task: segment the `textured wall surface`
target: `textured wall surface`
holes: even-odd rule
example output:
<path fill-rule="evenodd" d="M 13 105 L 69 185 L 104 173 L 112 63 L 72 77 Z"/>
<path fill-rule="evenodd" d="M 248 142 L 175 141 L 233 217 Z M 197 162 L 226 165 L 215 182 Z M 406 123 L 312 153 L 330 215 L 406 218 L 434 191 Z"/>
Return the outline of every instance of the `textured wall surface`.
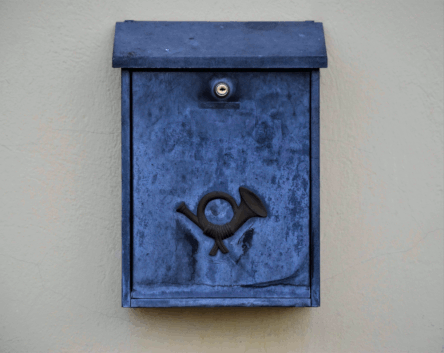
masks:
<path fill-rule="evenodd" d="M 443 352 L 443 1 L 373 1 L 303 1 L 160 1 L 33 1 L 1 0 L 0 5 L 0 316 L 0 352 L 335 352 Z M 120 309 L 120 70 L 111 68 L 114 23 L 123 20 L 314 20 L 324 22 L 330 67 L 321 71 L 321 307 L 317 309 L 298 308 L 154 309 Z"/>

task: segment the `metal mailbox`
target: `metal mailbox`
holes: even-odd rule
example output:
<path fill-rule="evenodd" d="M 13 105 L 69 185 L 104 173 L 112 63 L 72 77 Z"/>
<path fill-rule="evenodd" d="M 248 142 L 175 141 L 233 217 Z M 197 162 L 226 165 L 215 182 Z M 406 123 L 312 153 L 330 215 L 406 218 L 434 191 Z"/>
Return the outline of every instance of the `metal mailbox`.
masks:
<path fill-rule="evenodd" d="M 122 307 L 239 306 L 320 306 L 319 210 L 319 69 L 328 65 L 322 24 L 313 22 L 148 22 L 126 21 L 116 24 L 113 66 L 122 69 Z"/>

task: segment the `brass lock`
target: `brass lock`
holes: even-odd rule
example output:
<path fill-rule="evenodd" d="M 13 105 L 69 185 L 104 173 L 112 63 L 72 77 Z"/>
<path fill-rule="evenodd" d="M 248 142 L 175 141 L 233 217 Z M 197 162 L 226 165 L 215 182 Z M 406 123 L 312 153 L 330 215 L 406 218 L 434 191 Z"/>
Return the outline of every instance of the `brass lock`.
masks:
<path fill-rule="evenodd" d="M 228 95 L 230 91 L 230 89 L 227 83 L 223 82 L 220 82 L 216 84 L 214 88 L 214 93 L 219 97 L 224 97 Z"/>

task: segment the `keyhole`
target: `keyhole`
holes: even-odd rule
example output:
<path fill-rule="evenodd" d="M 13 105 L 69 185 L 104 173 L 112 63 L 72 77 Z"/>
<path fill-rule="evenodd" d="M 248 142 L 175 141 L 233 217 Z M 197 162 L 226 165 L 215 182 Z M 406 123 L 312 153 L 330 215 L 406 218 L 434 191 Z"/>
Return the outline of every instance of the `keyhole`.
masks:
<path fill-rule="evenodd" d="M 214 89 L 215 94 L 219 97 L 223 97 L 227 96 L 229 92 L 229 88 L 228 84 L 224 83 L 225 82 L 221 82 L 217 84 L 216 85 Z"/>

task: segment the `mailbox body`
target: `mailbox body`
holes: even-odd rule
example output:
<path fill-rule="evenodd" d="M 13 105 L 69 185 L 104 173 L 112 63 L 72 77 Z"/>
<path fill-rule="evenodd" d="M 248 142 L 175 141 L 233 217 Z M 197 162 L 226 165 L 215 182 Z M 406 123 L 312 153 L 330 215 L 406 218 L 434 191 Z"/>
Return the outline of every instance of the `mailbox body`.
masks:
<path fill-rule="evenodd" d="M 143 22 L 117 23 L 113 65 L 122 69 L 122 307 L 223 306 L 320 306 L 319 206 L 319 68 L 327 65 L 322 24 L 309 22 L 260 23 Z M 215 240 L 205 235 L 201 228 L 176 210 L 182 201 L 195 213 L 200 200 L 207 194 L 217 191 L 231 195 L 239 206 L 242 201 L 238 187 L 245 187 L 259 197 L 266 210 L 267 216 L 248 219 L 233 235 L 223 241 L 229 252 L 225 254 L 218 250 L 215 256 L 208 255 Z M 218 203 L 206 206 L 205 215 L 212 221 L 214 211 L 225 224 L 238 212 Z M 222 100 L 213 93 L 214 82 L 229 82 L 230 94 Z"/>

